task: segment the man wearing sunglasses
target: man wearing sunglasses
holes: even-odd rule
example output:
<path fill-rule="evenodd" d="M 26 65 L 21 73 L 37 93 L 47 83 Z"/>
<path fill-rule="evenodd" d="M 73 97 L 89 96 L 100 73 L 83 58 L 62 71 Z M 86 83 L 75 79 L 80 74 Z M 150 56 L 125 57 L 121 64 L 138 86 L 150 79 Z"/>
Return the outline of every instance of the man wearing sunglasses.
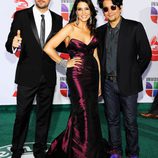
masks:
<path fill-rule="evenodd" d="M 99 4 L 103 11 L 105 17 L 108 21 L 108 23 L 101 26 L 97 29 L 97 34 L 100 42 L 99 43 L 98 51 L 100 55 L 101 64 L 102 68 L 102 88 L 103 96 L 105 104 L 105 111 L 108 124 L 109 140 L 110 151 L 109 149 L 110 158 L 122 158 L 122 153 L 121 126 L 120 119 L 122 111 L 123 117 L 125 127 L 126 137 L 126 154 L 127 158 L 138 158 L 139 152 L 138 138 L 137 115 L 137 102 L 138 92 L 142 91 L 143 88 L 142 83 L 142 75 L 149 63 L 151 58 L 151 50 L 149 42 L 147 36 L 143 27 L 141 23 L 134 21 L 125 19 L 121 16 L 122 6 L 122 0 L 98 0 Z"/>

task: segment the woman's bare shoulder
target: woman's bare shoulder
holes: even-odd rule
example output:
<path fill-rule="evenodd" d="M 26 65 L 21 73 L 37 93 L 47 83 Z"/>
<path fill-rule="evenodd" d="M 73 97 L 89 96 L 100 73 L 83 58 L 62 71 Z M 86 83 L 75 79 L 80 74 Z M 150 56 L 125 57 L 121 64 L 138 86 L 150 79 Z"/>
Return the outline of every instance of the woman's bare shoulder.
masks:
<path fill-rule="evenodd" d="M 67 26 L 72 32 L 76 27 L 77 29 L 77 26 L 75 22 L 70 22 L 72 23 L 68 23 Z"/>
<path fill-rule="evenodd" d="M 71 31 L 73 31 L 75 26 L 74 22 L 66 24 L 65 28 Z"/>

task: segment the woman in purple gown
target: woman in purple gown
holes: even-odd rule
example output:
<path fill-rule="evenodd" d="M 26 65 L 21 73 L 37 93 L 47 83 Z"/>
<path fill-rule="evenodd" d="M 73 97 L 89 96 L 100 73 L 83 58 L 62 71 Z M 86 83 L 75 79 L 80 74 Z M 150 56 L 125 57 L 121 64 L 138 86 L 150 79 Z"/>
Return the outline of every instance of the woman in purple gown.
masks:
<path fill-rule="evenodd" d="M 97 53 L 97 46 L 98 42 L 95 36 L 96 17 L 96 12 L 91 0 L 76 0 L 72 9 L 70 17 L 70 22 L 53 37 L 45 46 L 44 50 L 50 57 L 53 60 L 57 63 L 67 68 L 67 82 L 69 87 L 70 93 L 70 98 L 72 106 L 71 111 L 66 129 L 53 141 L 47 153 L 47 158 L 106 158 L 106 143 L 102 138 L 100 123 L 98 111 L 98 96 L 101 92 L 100 79 L 100 65 Z M 55 49 L 63 40 L 67 47 L 67 51 L 70 56 L 70 60 L 67 61 L 62 59 L 56 52 Z"/>

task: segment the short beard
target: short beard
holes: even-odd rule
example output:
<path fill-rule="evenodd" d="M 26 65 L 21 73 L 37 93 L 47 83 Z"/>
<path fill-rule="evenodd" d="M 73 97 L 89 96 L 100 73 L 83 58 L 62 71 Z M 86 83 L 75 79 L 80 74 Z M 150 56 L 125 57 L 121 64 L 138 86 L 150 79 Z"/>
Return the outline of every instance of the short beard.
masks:
<path fill-rule="evenodd" d="M 35 5 L 40 9 L 44 9 L 48 8 L 48 5 L 41 6 L 37 4 Z"/>

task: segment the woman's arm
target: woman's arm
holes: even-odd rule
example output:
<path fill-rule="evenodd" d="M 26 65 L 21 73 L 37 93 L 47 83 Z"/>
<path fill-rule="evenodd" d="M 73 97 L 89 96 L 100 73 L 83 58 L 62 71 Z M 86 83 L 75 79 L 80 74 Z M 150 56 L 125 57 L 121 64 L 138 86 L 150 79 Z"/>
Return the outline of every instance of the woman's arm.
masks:
<path fill-rule="evenodd" d="M 53 60 L 57 63 L 59 64 L 61 63 L 61 65 L 64 65 L 62 62 L 63 62 L 63 60 L 58 54 L 55 49 L 57 46 L 67 38 L 70 37 L 70 36 L 73 31 L 73 26 L 70 24 L 67 25 L 59 31 L 56 35 L 51 38 L 45 46 L 44 48 L 44 52 Z M 81 62 L 80 58 L 76 57 L 77 58 L 74 58 L 70 60 L 69 59 L 67 63 L 65 63 L 65 68 L 66 67 L 77 67 L 76 65 L 81 63 Z"/>
<path fill-rule="evenodd" d="M 98 55 L 97 49 L 97 47 L 94 51 L 93 57 L 94 56 L 98 64 L 99 77 L 99 81 L 98 92 L 98 96 L 102 95 L 101 94 L 101 76 L 100 67 L 100 63 Z"/>

